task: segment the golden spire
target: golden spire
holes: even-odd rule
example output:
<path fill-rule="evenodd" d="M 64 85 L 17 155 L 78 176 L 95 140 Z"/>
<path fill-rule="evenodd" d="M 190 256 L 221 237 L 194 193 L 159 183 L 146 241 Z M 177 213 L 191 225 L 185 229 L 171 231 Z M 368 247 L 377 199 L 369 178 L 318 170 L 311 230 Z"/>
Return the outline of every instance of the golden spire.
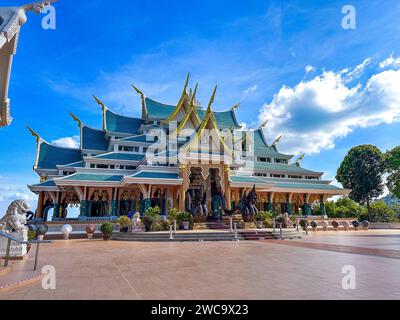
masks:
<path fill-rule="evenodd" d="M 69 112 L 70 116 L 74 119 L 73 120 L 77 122 L 79 127 L 82 127 L 83 125 L 82 121 L 78 118 L 71 112 Z"/>
<path fill-rule="evenodd" d="M 237 104 L 231 108 L 231 111 L 233 111 L 237 109 L 238 109 L 241 104 L 242 103 L 239 103 Z"/>
<path fill-rule="evenodd" d="M 207 110 L 207 111 L 211 111 L 212 113 L 212 108 L 211 110 L 212 105 L 214 102 L 218 86 L 216 85 L 214 89 L 208 105 Z"/>
<path fill-rule="evenodd" d="M 93 97 L 98 104 L 102 107 L 103 111 L 107 110 L 108 109 L 103 102 L 94 95 L 93 96 Z"/>
<path fill-rule="evenodd" d="M 187 75 L 187 77 L 185 82 L 184 91 L 183 89 L 183 94 L 186 93 L 190 78 L 190 71 Z"/>
<path fill-rule="evenodd" d="M 40 134 L 38 134 L 28 126 L 27 127 L 27 128 L 31 134 L 32 136 L 36 137 L 36 141 L 38 144 L 41 138 L 39 135 Z"/>
<path fill-rule="evenodd" d="M 283 136 L 282 133 L 273 143 L 273 145 L 278 145 L 276 144 L 280 143 L 281 140 Z"/>
<path fill-rule="evenodd" d="M 259 129 L 261 129 L 265 127 L 269 122 L 269 120 L 267 120 L 262 124 L 260 125 Z"/>
<path fill-rule="evenodd" d="M 191 113 L 195 111 L 196 107 L 194 103 L 197 92 L 198 87 L 198 83 L 197 82 L 191 99 L 190 106 L 190 107 L 186 115 L 180 124 L 176 131 L 178 135 L 179 134 L 180 134 L 190 117 Z"/>

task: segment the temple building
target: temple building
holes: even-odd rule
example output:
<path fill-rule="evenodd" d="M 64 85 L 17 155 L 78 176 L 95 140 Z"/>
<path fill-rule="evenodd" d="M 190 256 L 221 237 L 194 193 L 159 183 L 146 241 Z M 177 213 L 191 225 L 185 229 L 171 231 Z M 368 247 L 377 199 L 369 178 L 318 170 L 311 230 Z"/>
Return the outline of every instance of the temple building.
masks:
<path fill-rule="evenodd" d="M 101 129 L 91 128 L 75 115 L 71 114 L 80 129 L 80 147 L 75 149 L 59 147 L 47 142 L 33 130 L 29 129 L 38 142 L 34 169 L 40 177 L 40 183 L 29 186 L 30 190 L 38 195 L 36 218 L 57 221 L 68 218 L 68 209 L 73 206 L 80 208 L 79 220 L 113 220 L 120 216 L 144 211 L 151 206 L 159 206 L 164 216 L 172 207 L 190 211 L 191 202 L 200 196 L 205 205 L 209 207 L 217 193 L 224 195 L 227 207 L 232 208 L 237 206 L 241 196 L 256 187 L 258 209 L 271 211 L 276 214 L 283 213 L 309 215 L 316 206 L 323 215 L 325 208 L 324 203 L 329 197 L 348 194 L 350 192 L 332 185 L 330 181 L 322 180 L 323 173 L 302 168 L 301 157 L 293 162 L 293 155 L 281 153 L 278 149 L 280 138 L 269 144 L 265 136 L 267 123 L 256 130 L 242 130 L 236 118 L 236 106 L 226 111 L 213 111 L 216 88 L 206 108 L 202 108 L 196 98 L 197 86 L 192 90 L 188 88 L 189 76 L 177 105 L 164 104 L 147 97 L 137 88 L 133 87 L 141 97 L 141 118 L 129 117 L 115 113 L 96 97 L 95 101 L 102 107 L 103 125 Z M 51 208 L 53 213 L 49 216 Z"/>

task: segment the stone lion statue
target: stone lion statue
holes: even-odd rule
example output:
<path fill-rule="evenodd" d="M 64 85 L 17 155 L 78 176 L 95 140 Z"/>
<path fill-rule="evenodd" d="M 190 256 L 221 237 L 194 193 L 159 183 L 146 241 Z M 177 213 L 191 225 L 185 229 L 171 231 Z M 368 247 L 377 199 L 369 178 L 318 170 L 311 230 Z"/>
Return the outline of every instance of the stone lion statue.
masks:
<path fill-rule="evenodd" d="M 26 215 L 30 209 L 30 207 L 26 200 L 15 200 L 10 204 L 4 217 L 0 221 L 0 231 L 9 233 L 14 232 L 25 231 L 25 225 L 27 221 Z"/>

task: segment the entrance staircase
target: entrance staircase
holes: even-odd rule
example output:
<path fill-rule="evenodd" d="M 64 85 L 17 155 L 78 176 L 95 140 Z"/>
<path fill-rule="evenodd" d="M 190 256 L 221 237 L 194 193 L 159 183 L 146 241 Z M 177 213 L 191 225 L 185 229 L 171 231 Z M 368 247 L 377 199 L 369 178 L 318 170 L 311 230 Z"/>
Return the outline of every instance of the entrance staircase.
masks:
<path fill-rule="evenodd" d="M 230 230 L 230 218 L 234 219 L 233 220 L 233 224 L 237 223 L 238 230 L 244 228 L 244 223 L 242 219 L 241 215 L 226 216 L 224 215 L 221 222 L 214 222 L 196 223 L 195 225 L 195 229 L 198 230 Z"/>

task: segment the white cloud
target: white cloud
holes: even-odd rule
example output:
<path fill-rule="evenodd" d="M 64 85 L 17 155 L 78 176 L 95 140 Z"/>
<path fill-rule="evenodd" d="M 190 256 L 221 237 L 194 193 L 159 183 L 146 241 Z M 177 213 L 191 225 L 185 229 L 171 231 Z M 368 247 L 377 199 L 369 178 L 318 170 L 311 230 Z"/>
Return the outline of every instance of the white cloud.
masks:
<path fill-rule="evenodd" d="M 70 137 L 66 137 L 55 140 L 52 141 L 52 145 L 53 144 L 60 147 L 75 148 L 79 148 L 80 144 L 80 137 L 78 136 L 74 136 Z"/>
<path fill-rule="evenodd" d="M 349 82 L 359 77 L 364 71 L 371 63 L 372 62 L 372 58 L 367 58 L 360 64 L 355 67 L 351 72 L 347 73 L 346 80 Z"/>
<path fill-rule="evenodd" d="M 391 54 L 390 57 L 389 57 L 383 61 L 379 64 L 380 68 L 385 69 L 383 68 L 392 67 L 400 67 L 400 57 L 396 58 L 393 57 L 393 54 Z"/>
<path fill-rule="evenodd" d="M 258 88 L 258 85 L 256 84 L 252 86 L 251 86 L 245 90 L 245 94 L 248 94 L 256 92 Z"/>
<path fill-rule="evenodd" d="M 334 147 L 336 138 L 344 137 L 353 130 L 360 127 L 365 127 L 394 122 L 400 120 L 400 70 L 385 70 L 370 76 L 364 85 L 350 87 L 348 83 L 348 75 L 341 72 L 325 71 L 320 75 L 308 81 L 303 81 L 292 87 L 283 86 L 270 103 L 265 103 L 260 112 L 259 120 L 263 122 L 269 118 L 270 122 L 268 135 L 272 138 L 283 132 L 284 136 L 281 145 L 283 151 L 294 153 L 304 152 L 309 153 L 317 153 L 324 149 L 330 149 Z M 352 71 L 354 77 L 362 74 L 362 70 L 372 62 L 367 59 Z"/>
<path fill-rule="evenodd" d="M 307 74 L 311 72 L 314 72 L 316 69 L 311 65 L 307 65 L 305 68 L 306 75 Z"/>

